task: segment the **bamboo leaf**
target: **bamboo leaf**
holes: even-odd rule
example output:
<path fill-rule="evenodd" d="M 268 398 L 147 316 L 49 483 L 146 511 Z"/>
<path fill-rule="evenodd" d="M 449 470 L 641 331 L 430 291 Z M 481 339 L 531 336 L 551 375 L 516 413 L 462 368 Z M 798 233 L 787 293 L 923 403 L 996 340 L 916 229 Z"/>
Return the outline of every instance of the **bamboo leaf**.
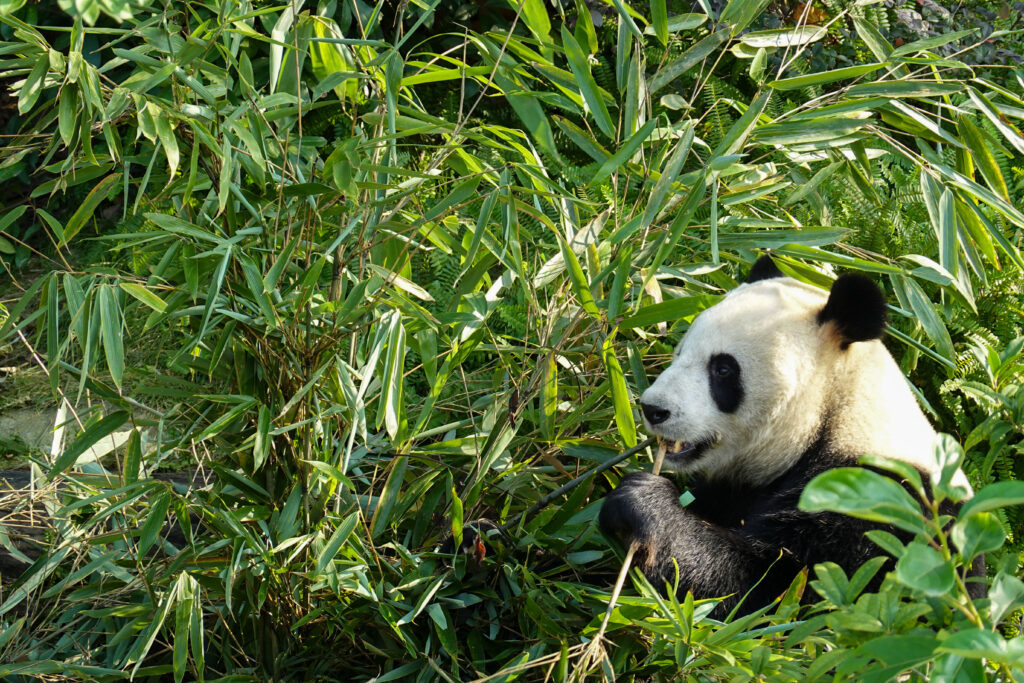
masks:
<path fill-rule="evenodd" d="M 102 286 L 98 292 L 103 345 L 108 369 L 116 386 L 121 389 L 124 366 L 123 332 L 124 326 L 122 313 L 116 289 L 110 286 Z"/>
<path fill-rule="evenodd" d="M 603 93 L 592 76 L 587 58 L 573 35 L 564 25 L 561 29 L 562 42 L 571 68 L 588 109 L 593 116 L 598 126 L 605 135 L 613 140 L 616 136 L 615 127 L 604 101 Z"/>
<path fill-rule="evenodd" d="M 360 514 L 358 511 L 352 513 L 339 524 L 324 547 L 323 551 L 318 555 L 315 567 L 315 572 L 319 574 L 323 572 L 332 561 L 340 549 L 345 543 L 358 523 Z"/>
<path fill-rule="evenodd" d="M 47 476 L 48 481 L 69 468 L 76 462 L 78 458 L 103 438 L 108 436 L 127 422 L 129 415 L 126 411 L 115 411 L 90 426 L 70 444 L 68 448 L 56 459 Z"/>
<path fill-rule="evenodd" d="M 730 38 L 730 30 L 722 29 L 711 34 L 692 46 L 678 58 L 669 63 L 656 72 L 648 84 L 648 91 L 651 96 L 705 59 Z M 731 0 L 730 4 L 741 2 L 741 0 Z"/>
<path fill-rule="evenodd" d="M 475 175 L 457 184 L 449 195 L 428 210 L 423 216 L 425 221 L 435 220 L 451 208 L 457 208 L 471 198 L 476 196 L 476 191 L 483 176 L 481 175 Z"/>
<path fill-rule="evenodd" d="M 688 122 L 671 156 L 667 162 L 649 198 L 641 220 L 641 229 L 646 230 L 651 224 L 657 215 L 671 186 L 675 181 L 690 150 L 694 137 L 694 130 L 692 122 Z"/>
<path fill-rule="evenodd" d="M 731 33 L 732 37 L 738 35 L 750 25 L 754 20 L 760 16 L 769 3 L 769 0 L 730 0 L 723 10 L 719 18 L 721 22 L 732 26 Z"/>
<path fill-rule="evenodd" d="M 78 94 L 78 88 L 67 86 L 62 89 L 58 104 L 58 131 L 65 146 L 70 146 L 76 129 L 79 99 Z"/>
<path fill-rule="evenodd" d="M 409 461 L 408 457 L 398 456 L 393 459 L 390 468 L 391 470 L 374 512 L 371 525 L 373 538 L 377 537 L 392 523 L 391 512 L 396 502 L 404 482 L 404 477 Z"/>
<path fill-rule="evenodd" d="M 857 132 L 869 123 L 869 120 L 854 118 L 821 118 L 789 123 L 780 123 L 765 125 L 753 131 L 752 137 L 759 142 L 764 144 L 787 145 L 806 144 L 843 138 Z"/>
<path fill-rule="evenodd" d="M 539 423 L 541 434 L 545 439 L 554 439 L 556 431 L 556 419 L 558 400 L 558 369 L 554 352 L 547 354 L 544 359 L 543 376 L 540 393 L 539 418 Z"/>
<path fill-rule="evenodd" d="M 935 307 L 917 283 L 913 280 L 902 275 L 890 277 L 895 290 L 901 301 L 906 303 L 922 326 L 926 334 L 936 346 L 936 351 L 948 360 L 955 357 L 952 341 L 946 328 L 942 322 Z"/>
<path fill-rule="evenodd" d="M 576 255 L 559 234 L 558 240 L 562 255 L 570 280 L 573 289 L 582 308 L 595 319 L 599 318 L 600 314 L 594 301 L 593 295 Z"/>
<path fill-rule="evenodd" d="M 957 82 L 947 82 L 902 80 L 860 84 L 852 86 L 847 91 L 848 97 L 861 97 L 866 98 L 875 97 L 898 98 L 926 98 L 946 96 L 958 93 L 965 89 L 965 85 Z"/>
<path fill-rule="evenodd" d="M 612 286 L 607 299 L 607 317 L 611 322 L 625 309 L 625 291 L 632 267 L 631 259 L 632 250 L 627 247 L 620 250 L 616 258 L 615 273 Z"/>
<path fill-rule="evenodd" d="M 990 188 L 1004 199 L 1010 201 L 1008 188 L 989 143 L 984 134 L 967 116 L 961 116 L 958 120 L 958 129 L 961 138 L 971 152 L 972 159 L 977 165 Z"/>
<path fill-rule="evenodd" d="M 253 456 L 253 471 L 258 472 L 266 462 L 269 456 L 272 442 L 270 431 L 272 424 L 272 417 L 270 409 L 264 404 L 260 404 L 257 419 L 257 430 L 254 437 Z"/>
<path fill-rule="evenodd" d="M 1024 154 L 1024 137 L 985 96 L 973 88 L 968 88 L 968 95 L 976 106 L 1011 144 L 1020 153 Z"/>
<path fill-rule="evenodd" d="M 857 34 L 867 45 L 878 61 L 882 62 L 887 61 L 893 49 L 891 45 L 881 34 L 876 27 L 866 20 L 855 15 L 852 17 Z"/>
<path fill-rule="evenodd" d="M 619 150 L 600 167 L 588 184 L 592 186 L 598 185 L 628 162 L 639 149 L 642 144 L 656 127 L 656 120 L 652 119 L 646 122 L 643 127 L 628 139 Z"/>
<path fill-rule="evenodd" d="M 577 126 L 573 123 L 559 116 L 554 117 L 555 122 L 572 141 L 576 145 L 589 156 L 599 163 L 603 163 L 609 159 L 611 155 L 603 148 L 591 134 Z"/>
<path fill-rule="evenodd" d="M 163 313 L 166 309 L 166 302 L 146 287 L 137 283 L 129 282 L 120 282 L 119 287 L 136 299 L 159 313 Z"/>
<path fill-rule="evenodd" d="M 946 45 L 977 32 L 980 29 L 972 28 L 923 39 L 907 43 L 893 50 L 891 54 L 892 59 L 898 57 L 916 52 L 922 52 Z"/>
<path fill-rule="evenodd" d="M 735 154 L 743 148 L 748 138 L 756 128 L 758 121 L 770 98 L 771 92 L 766 90 L 759 93 L 757 97 L 751 102 L 744 113 L 731 127 L 712 153 L 712 159 Z"/>
<path fill-rule="evenodd" d="M 639 327 L 648 327 L 663 322 L 674 323 L 690 319 L 718 301 L 720 297 L 708 295 L 682 297 L 642 307 L 633 315 L 622 320 L 619 328 L 628 329 Z"/>
<path fill-rule="evenodd" d="M 150 503 L 149 509 L 140 532 L 138 547 L 138 552 L 141 557 L 148 552 L 155 542 L 159 533 L 165 524 L 167 512 L 171 501 L 171 492 L 165 489 L 154 498 Z"/>
<path fill-rule="evenodd" d="M 810 87 L 857 77 L 874 72 L 884 67 L 888 66 L 888 62 L 876 62 L 809 74 L 771 81 L 767 85 L 776 90 L 787 91 Z"/>
<path fill-rule="evenodd" d="M 157 136 L 164 150 L 170 169 L 170 175 L 173 177 L 176 173 L 179 163 L 180 157 L 177 139 L 171 127 L 171 123 L 168 115 L 162 111 L 154 117 Z"/>
<path fill-rule="evenodd" d="M 116 187 L 121 178 L 119 173 L 107 176 L 97 183 L 71 217 L 66 223 L 63 232 L 63 241 L 57 246 L 62 246 L 66 244 L 83 228 L 85 224 L 93 215 L 97 207 L 106 199 L 108 194 Z"/>
<path fill-rule="evenodd" d="M 779 29 L 751 32 L 740 37 L 740 42 L 748 47 L 756 49 L 765 48 L 782 48 L 799 46 L 819 41 L 827 34 L 827 30 L 821 26 L 806 25 L 793 29 Z"/>
<path fill-rule="evenodd" d="M 700 27 L 708 21 L 708 15 L 701 13 L 684 13 L 667 18 L 666 27 L 669 33 L 675 33 L 680 31 L 689 30 Z M 644 28 L 644 35 L 656 35 L 657 30 L 653 24 Z"/>
<path fill-rule="evenodd" d="M 666 4 L 666 0 L 651 0 L 650 4 L 651 18 L 651 27 L 659 41 L 663 45 L 668 45 L 669 30 Z"/>
<path fill-rule="evenodd" d="M 550 40 L 550 33 L 551 25 L 549 16 L 543 0 L 507 0 L 514 11 L 521 11 L 522 20 L 530 31 L 542 44 Z"/>
<path fill-rule="evenodd" d="M 403 417 L 402 413 L 403 373 L 406 346 L 405 341 L 405 330 L 398 312 L 393 312 L 388 323 L 388 338 L 385 359 L 385 366 L 382 378 L 383 389 L 381 396 L 381 407 L 387 432 L 393 439 L 397 440 Z"/>
<path fill-rule="evenodd" d="M 402 276 L 376 264 L 368 264 L 370 268 L 379 274 L 388 283 L 424 301 L 433 302 L 434 298 L 426 289 Z"/>
<path fill-rule="evenodd" d="M 49 55 L 45 53 L 37 58 L 28 76 L 18 92 L 18 114 L 25 114 L 33 108 L 43 89 L 43 84 L 49 68 Z"/>
<path fill-rule="evenodd" d="M 614 332 L 605 339 L 602 346 L 602 358 L 610 384 L 615 414 L 615 421 L 618 432 L 626 446 L 632 449 L 636 444 L 636 426 L 628 390 L 623 372 L 615 353 L 613 342 Z"/>

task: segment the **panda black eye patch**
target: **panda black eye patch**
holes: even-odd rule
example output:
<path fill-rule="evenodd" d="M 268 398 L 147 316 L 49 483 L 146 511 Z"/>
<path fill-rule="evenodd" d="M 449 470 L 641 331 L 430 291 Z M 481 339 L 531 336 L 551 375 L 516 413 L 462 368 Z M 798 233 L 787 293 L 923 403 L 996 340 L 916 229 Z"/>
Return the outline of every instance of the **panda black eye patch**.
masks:
<path fill-rule="evenodd" d="M 725 413 L 732 413 L 736 411 L 742 402 L 744 394 L 739 363 L 731 354 L 716 354 L 711 356 L 708 362 L 708 370 L 710 393 L 719 410 Z"/>

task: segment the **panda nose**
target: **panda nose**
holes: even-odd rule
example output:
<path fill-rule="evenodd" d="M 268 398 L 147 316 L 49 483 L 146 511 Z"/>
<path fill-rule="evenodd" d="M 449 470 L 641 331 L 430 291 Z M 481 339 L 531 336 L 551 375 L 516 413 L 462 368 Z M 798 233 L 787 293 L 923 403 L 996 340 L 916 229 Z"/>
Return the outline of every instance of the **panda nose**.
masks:
<path fill-rule="evenodd" d="M 646 403 L 641 403 L 641 406 L 644 416 L 651 425 L 656 425 L 664 422 L 669 418 L 671 414 L 669 410 L 661 408 L 657 406 Z"/>

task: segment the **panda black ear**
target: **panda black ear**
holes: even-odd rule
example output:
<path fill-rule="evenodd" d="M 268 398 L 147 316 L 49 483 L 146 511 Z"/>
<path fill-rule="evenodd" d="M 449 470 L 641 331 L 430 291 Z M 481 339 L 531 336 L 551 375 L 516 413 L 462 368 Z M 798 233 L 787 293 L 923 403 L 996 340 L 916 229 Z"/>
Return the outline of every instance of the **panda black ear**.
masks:
<path fill-rule="evenodd" d="M 820 311 L 817 317 L 819 325 L 832 322 L 841 341 L 841 346 L 844 350 L 852 343 L 880 338 L 885 327 L 887 319 L 887 309 L 884 297 L 879 288 L 868 278 L 859 274 L 844 274 L 837 279 L 833 286 L 825 307 Z"/>
<path fill-rule="evenodd" d="M 751 283 L 763 280 L 784 277 L 784 275 L 774 263 L 769 255 L 760 256 L 751 269 L 747 279 L 747 283 Z"/>

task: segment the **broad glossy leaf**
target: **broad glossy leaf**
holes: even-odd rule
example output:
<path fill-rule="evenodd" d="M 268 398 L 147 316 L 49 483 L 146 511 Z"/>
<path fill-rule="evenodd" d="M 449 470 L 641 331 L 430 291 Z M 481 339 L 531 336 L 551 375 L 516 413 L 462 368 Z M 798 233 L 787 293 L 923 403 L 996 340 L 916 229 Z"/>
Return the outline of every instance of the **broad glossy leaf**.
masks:
<path fill-rule="evenodd" d="M 972 514 L 989 511 L 1004 507 L 1024 504 L 1024 481 L 1004 481 L 988 485 L 975 494 L 971 499 L 964 503 L 958 516 L 961 520 Z"/>
<path fill-rule="evenodd" d="M 800 509 L 808 512 L 829 511 L 838 512 L 874 522 L 889 523 L 911 532 L 925 532 L 927 526 L 918 503 L 893 479 L 864 468 L 848 467 L 832 469 L 814 478 L 803 490 L 799 503 Z"/>
<path fill-rule="evenodd" d="M 977 555 L 999 549 L 1003 544 L 1006 538 L 1006 534 L 998 518 L 990 512 L 978 512 L 960 520 L 954 525 L 951 531 L 951 538 L 960 551 L 965 563 L 969 564 Z"/>
<path fill-rule="evenodd" d="M 1000 622 L 1005 615 L 1014 610 L 1024 606 L 1024 580 L 1001 571 L 993 581 L 988 593 L 991 618 L 994 623 Z"/>
<path fill-rule="evenodd" d="M 938 638 L 934 635 L 908 634 L 885 635 L 872 639 L 857 648 L 856 654 L 877 659 L 889 667 L 901 669 L 908 668 L 930 659 L 939 643 Z"/>
<path fill-rule="evenodd" d="M 924 494 L 924 489 L 921 474 L 914 466 L 902 461 L 866 454 L 859 459 L 860 464 L 873 467 L 891 472 L 897 475 L 905 483 L 910 483 L 919 494 Z"/>
<path fill-rule="evenodd" d="M 1010 663 L 1007 648 L 1007 642 L 999 632 L 985 629 L 973 628 L 964 628 L 945 639 L 937 649 L 941 652 L 947 652 L 968 658 L 985 658 L 1002 663 Z"/>
<path fill-rule="evenodd" d="M 953 589 L 955 581 L 955 572 L 952 562 L 943 558 L 935 548 L 918 541 L 908 544 L 902 557 L 897 561 L 896 576 L 904 585 L 930 596 L 946 596 Z"/>

